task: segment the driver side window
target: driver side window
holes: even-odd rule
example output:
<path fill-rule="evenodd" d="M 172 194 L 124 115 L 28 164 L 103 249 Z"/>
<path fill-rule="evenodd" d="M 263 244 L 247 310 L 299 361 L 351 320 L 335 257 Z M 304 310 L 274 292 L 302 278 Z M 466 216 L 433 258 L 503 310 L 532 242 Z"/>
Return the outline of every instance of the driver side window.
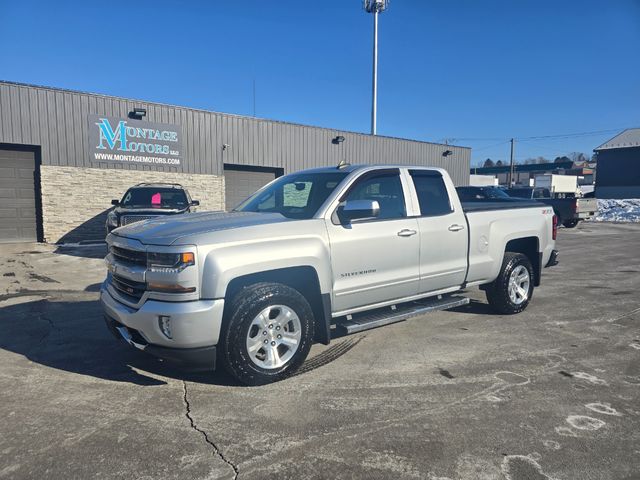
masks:
<path fill-rule="evenodd" d="M 373 200 L 378 202 L 380 209 L 377 219 L 393 219 L 406 217 L 406 209 L 403 189 L 399 173 L 386 173 L 373 176 L 370 176 L 358 181 L 348 194 L 345 200 L 348 202 L 355 200 Z"/>

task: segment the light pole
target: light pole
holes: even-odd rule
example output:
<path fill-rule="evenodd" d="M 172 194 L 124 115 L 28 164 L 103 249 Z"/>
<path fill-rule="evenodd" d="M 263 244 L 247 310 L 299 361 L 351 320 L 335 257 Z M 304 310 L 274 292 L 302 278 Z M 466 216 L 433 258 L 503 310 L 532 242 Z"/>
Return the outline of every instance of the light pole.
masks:
<path fill-rule="evenodd" d="M 378 14 L 386 10 L 388 6 L 389 0 L 364 0 L 363 5 L 366 12 L 373 13 L 374 20 L 373 41 L 373 70 L 372 93 L 371 135 L 376 135 L 377 125 L 377 79 L 378 35 Z"/>

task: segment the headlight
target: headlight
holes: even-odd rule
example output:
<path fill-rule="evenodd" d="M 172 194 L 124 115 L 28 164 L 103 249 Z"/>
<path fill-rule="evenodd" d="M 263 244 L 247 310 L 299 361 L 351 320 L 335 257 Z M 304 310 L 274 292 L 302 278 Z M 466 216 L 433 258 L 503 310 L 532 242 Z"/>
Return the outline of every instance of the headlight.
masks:
<path fill-rule="evenodd" d="M 109 212 L 107 216 L 107 224 L 108 226 L 117 227 L 118 225 L 118 218 L 116 214 L 112 211 L 113 212 Z"/>
<path fill-rule="evenodd" d="M 178 272 L 187 267 L 195 264 L 195 255 L 193 252 L 173 253 L 159 253 L 149 252 L 147 256 L 147 266 L 151 271 L 164 272 Z"/>

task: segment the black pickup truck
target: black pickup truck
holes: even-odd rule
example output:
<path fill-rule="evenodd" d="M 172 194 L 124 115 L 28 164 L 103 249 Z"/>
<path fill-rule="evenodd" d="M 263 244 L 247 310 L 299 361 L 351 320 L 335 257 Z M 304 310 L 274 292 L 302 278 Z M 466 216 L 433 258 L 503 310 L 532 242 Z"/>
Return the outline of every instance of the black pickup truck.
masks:
<path fill-rule="evenodd" d="M 456 188 L 462 202 L 508 202 L 519 201 L 523 199 L 535 200 L 553 207 L 554 213 L 558 219 L 558 223 L 570 228 L 576 227 L 579 221 L 593 217 L 598 209 L 596 198 L 579 198 L 575 197 L 553 198 L 548 188 L 520 187 L 508 189 L 495 186 L 467 186 Z"/>
<path fill-rule="evenodd" d="M 558 223 L 563 225 L 567 228 L 573 228 L 582 220 L 588 219 L 594 217 L 598 209 L 597 199 L 593 198 L 566 197 L 562 198 L 554 198 L 549 189 L 536 187 L 518 187 L 504 190 L 510 197 L 531 199 L 539 201 L 553 207 L 554 211 L 558 218 Z"/>
<path fill-rule="evenodd" d="M 116 199 L 112 200 L 113 209 L 108 213 L 106 221 L 106 234 L 110 233 L 114 228 L 166 215 L 173 215 L 191 212 L 193 208 L 199 205 L 199 201 L 191 199 L 188 191 L 179 184 L 151 183 L 140 183 L 128 189 L 120 200 Z"/>

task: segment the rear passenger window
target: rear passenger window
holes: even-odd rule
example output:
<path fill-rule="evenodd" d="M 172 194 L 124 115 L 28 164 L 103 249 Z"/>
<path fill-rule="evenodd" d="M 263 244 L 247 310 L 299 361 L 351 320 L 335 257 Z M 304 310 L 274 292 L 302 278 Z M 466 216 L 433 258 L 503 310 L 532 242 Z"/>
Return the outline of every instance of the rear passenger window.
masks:
<path fill-rule="evenodd" d="M 421 213 L 421 216 L 435 216 L 444 215 L 453 212 L 450 202 L 449 197 L 443 178 L 438 172 L 424 171 L 410 171 L 417 194 Z"/>

